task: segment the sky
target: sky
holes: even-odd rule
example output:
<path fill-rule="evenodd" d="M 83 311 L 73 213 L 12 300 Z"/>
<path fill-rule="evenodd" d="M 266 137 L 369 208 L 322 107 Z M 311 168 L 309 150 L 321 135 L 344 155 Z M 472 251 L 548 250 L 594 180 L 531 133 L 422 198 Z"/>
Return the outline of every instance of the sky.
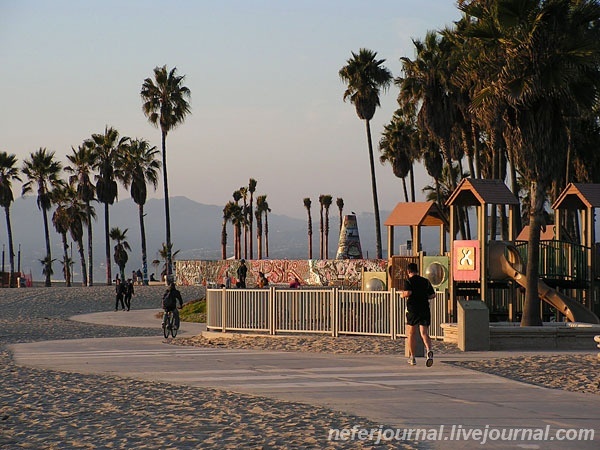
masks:
<path fill-rule="evenodd" d="M 342 101 L 345 86 L 337 74 L 354 52 L 364 47 L 375 51 L 395 77 L 401 75 L 400 57 L 415 57 L 411 38 L 423 38 L 426 32 L 450 25 L 460 17 L 454 0 L 282 0 L 158 1 L 0 0 L 0 151 L 17 154 L 19 165 L 33 152 L 45 147 L 65 163 L 66 155 L 94 133 L 102 133 L 106 125 L 116 128 L 123 137 L 143 138 L 160 149 L 160 131 L 148 122 L 141 109 L 140 89 L 144 78 L 151 77 L 155 66 L 177 67 L 191 93 L 191 115 L 167 137 L 167 161 L 170 196 L 183 196 L 208 205 L 226 205 L 233 192 L 253 178 L 257 180 L 256 195 L 266 195 L 272 213 L 305 219 L 304 198 L 309 197 L 316 206 L 321 193 L 343 198 L 346 212 L 373 212 L 373 205 L 365 124 L 357 116 L 353 105 Z M 401 180 L 394 176 L 389 165 L 375 164 L 380 210 L 390 212 L 403 197 Z M 375 156 L 383 127 L 391 118 L 396 106 L 397 88 L 393 86 L 381 96 L 381 105 L 371 122 Z M 433 183 L 421 167 L 417 172 L 417 188 Z M 162 182 L 149 196 L 163 198 Z"/>

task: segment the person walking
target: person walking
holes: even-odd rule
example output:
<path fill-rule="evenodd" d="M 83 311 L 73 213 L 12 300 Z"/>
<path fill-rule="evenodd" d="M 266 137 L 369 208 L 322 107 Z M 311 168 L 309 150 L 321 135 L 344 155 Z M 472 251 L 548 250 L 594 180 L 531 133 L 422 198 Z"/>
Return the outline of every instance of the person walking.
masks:
<path fill-rule="evenodd" d="M 241 259 L 240 265 L 237 270 L 238 285 L 237 287 L 245 289 L 246 287 L 247 267 L 244 259 Z"/>
<path fill-rule="evenodd" d="M 435 298 L 435 292 L 431 284 L 428 279 L 418 275 L 419 270 L 416 263 L 410 263 L 407 267 L 407 272 L 408 278 L 405 280 L 404 289 L 401 293 L 401 297 L 407 298 L 406 309 L 406 319 L 407 345 L 409 349 L 409 355 L 408 362 L 411 366 L 416 364 L 415 353 L 416 349 L 417 329 L 419 331 L 426 348 L 426 366 L 430 368 L 433 364 L 433 354 L 429 332 L 429 328 L 431 321 L 431 315 L 429 301 Z"/>
<path fill-rule="evenodd" d="M 116 298 L 115 307 L 115 311 L 118 311 L 119 307 L 119 302 L 122 310 L 125 310 L 124 300 L 125 288 L 124 283 L 117 277 L 115 280 L 115 290 Z"/>
<path fill-rule="evenodd" d="M 124 295 L 124 300 L 127 311 L 129 311 L 131 306 L 131 301 L 132 297 L 134 294 L 134 284 L 132 279 L 128 279 L 126 283 L 125 282 Z"/>

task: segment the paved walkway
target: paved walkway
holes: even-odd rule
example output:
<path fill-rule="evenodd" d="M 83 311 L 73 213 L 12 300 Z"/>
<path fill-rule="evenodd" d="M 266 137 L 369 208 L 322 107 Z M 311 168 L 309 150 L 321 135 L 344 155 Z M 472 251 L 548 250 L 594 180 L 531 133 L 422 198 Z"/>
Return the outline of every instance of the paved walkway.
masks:
<path fill-rule="evenodd" d="M 476 427 L 484 431 L 486 426 L 490 428 L 549 428 L 548 441 L 505 442 L 489 441 L 483 446 L 476 440 L 461 439 L 460 448 L 598 448 L 600 443 L 600 398 L 596 396 L 542 388 L 483 373 L 460 368 L 444 363 L 459 360 L 500 357 L 515 354 L 504 352 L 463 353 L 436 358 L 433 368 L 426 368 L 421 359 L 416 367 L 408 366 L 404 357 L 324 354 L 239 350 L 174 346 L 164 344 L 155 310 L 87 314 L 73 319 L 97 323 L 157 328 L 157 337 L 63 340 L 12 345 L 17 364 L 76 372 L 114 375 L 220 389 L 324 406 L 354 414 L 394 427 L 439 429 L 444 426 L 442 439 L 451 440 L 453 424 L 456 433 Z M 551 439 L 558 428 L 595 429 L 595 442 L 560 442 Z M 198 334 L 203 325 L 182 323 L 181 333 Z M 458 442 L 442 441 L 428 443 L 434 448 L 456 448 Z"/>

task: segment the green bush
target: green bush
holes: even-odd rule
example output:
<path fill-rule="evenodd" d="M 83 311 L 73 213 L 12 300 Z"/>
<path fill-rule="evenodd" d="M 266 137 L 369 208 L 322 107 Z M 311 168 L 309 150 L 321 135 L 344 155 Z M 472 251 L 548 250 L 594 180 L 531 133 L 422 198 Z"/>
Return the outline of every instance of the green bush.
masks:
<path fill-rule="evenodd" d="M 183 322 L 189 322 L 206 323 L 206 301 L 205 297 L 200 299 L 197 299 L 184 303 L 183 307 L 180 311 L 180 317 Z"/>

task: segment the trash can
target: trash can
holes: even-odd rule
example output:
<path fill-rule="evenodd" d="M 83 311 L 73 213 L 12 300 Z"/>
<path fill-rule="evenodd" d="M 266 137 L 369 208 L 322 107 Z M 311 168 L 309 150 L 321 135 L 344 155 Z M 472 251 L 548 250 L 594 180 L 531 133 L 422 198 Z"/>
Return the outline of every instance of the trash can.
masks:
<path fill-rule="evenodd" d="M 458 348 L 463 351 L 489 351 L 490 347 L 489 311 L 485 303 L 479 300 L 458 300 Z"/>

